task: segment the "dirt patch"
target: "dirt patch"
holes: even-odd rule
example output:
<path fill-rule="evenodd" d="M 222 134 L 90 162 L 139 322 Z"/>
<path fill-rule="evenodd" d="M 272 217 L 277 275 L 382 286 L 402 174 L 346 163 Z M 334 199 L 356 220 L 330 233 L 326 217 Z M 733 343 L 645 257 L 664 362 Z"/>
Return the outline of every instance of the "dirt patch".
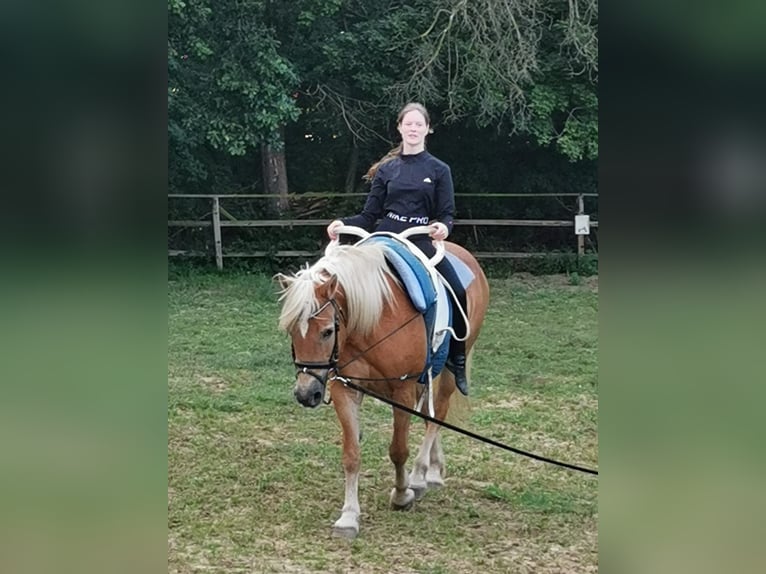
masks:
<path fill-rule="evenodd" d="M 213 376 L 199 376 L 198 380 L 204 387 L 217 394 L 220 394 L 226 392 L 230 386 L 228 382 L 223 379 L 219 377 Z"/>

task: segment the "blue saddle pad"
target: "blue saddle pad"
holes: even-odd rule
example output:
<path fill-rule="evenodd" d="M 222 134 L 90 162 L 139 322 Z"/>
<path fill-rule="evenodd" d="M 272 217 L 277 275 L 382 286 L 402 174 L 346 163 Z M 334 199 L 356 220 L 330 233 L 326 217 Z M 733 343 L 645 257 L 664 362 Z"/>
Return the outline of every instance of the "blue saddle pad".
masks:
<path fill-rule="evenodd" d="M 366 241 L 382 244 L 385 248 L 386 258 L 397 273 L 414 306 L 423 316 L 426 329 L 426 362 L 424 370 L 417 380 L 422 383 L 426 383 L 430 367 L 434 377 L 440 373 L 444 366 L 448 355 L 450 334 L 446 334 L 442 343 L 436 352 L 432 351 L 430 342 L 433 338 L 436 316 L 436 302 L 437 292 L 431 280 L 431 276 L 423 264 L 404 244 L 389 236 L 382 236 L 372 235 Z M 460 262 L 463 268 L 470 274 L 470 270 Z M 465 273 L 460 278 L 464 281 Z M 452 314 L 450 305 L 450 320 Z"/>
<path fill-rule="evenodd" d="M 449 252 L 445 252 L 445 257 L 449 260 L 460 280 L 463 286 L 466 290 L 475 277 L 473 273 L 466 263 L 455 255 Z"/>
<path fill-rule="evenodd" d="M 436 302 L 436 291 L 427 270 L 421 262 L 407 247 L 391 237 L 381 236 L 371 236 L 368 241 L 383 244 L 386 250 L 386 256 L 389 262 L 397 272 L 416 309 L 422 313 L 427 313 Z"/>

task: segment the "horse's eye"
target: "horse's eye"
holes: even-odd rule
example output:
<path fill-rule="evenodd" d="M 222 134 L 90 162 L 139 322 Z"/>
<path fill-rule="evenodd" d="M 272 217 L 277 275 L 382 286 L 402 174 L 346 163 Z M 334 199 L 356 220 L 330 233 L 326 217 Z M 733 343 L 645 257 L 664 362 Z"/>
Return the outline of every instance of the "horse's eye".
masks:
<path fill-rule="evenodd" d="M 326 339 L 330 337 L 333 334 L 334 330 L 333 328 L 327 328 L 322 331 L 321 334 L 322 339 Z"/>

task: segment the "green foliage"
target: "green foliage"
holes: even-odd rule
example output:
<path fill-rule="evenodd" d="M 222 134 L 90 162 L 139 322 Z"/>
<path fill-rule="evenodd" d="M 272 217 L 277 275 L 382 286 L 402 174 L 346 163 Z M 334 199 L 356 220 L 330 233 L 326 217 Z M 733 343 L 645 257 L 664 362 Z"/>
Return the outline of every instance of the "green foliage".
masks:
<path fill-rule="evenodd" d="M 304 113 L 301 131 L 326 133 L 323 146 L 314 152 L 315 157 L 334 147 L 362 146 L 365 161 L 385 151 L 396 138 L 392 126 L 393 114 L 403 102 L 419 98 L 428 104 L 436 121 L 453 122 L 462 130 L 473 124 L 530 137 L 539 145 L 553 147 L 571 161 L 597 158 L 597 3 L 587 0 L 542 4 L 537 0 L 528 0 L 508 7 L 498 0 L 480 0 L 475 3 L 441 1 L 303 0 L 287 3 L 224 0 L 213 5 L 209 0 L 169 0 L 168 91 L 171 182 L 173 186 L 219 178 L 212 167 L 224 160 L 233 166 L 262 141 L 276 142 L 274 134 Z M 515 34 L 495 32 L 514 28 Z"/>
<path fill-rule="evenodd" d="M 265 3 L 257 0 L 223 0 L 212 6 L 208 0 L 169 0 L 168 77 L 168 121 L 171 185 L 175 187 L 207 177 L 215 157 L 210 155 L 210 150 L 222 152 L 226 156 L 243 156 L 262 142 L 272 142 L 281 127 L 297 118 L 299 110 L 292 95 L 298 83 L 298 78 L 291 62 L 281 55 L 279 42 L 275 39 L 265 20 Z"/>
<path fill-rule="evenodd" d="M 492 260 L 482 260 L 482 264 L 488 277 L 493 277 L 497 278 L 510 276 L 516 273 L 529 273 L 536 276 L 555 275 L 565 274 L 568 278 L 568 282 L 573 285 L 580 285 L 584 277 L 588 277 L 598 275 L 598 255 L 590 253 L 579 257 L 573 253 L 550 252 L 544 256 L 528 258 L 507 260 L 502 259 Z"/>
<path fill-rule="evenodd" d="M 565 156 L 573 161 L 586 159 L 595 160 L 598 155 L 598 133 L 597 96 L 591 87 L 571 82 L 551 86 L 541 82 L 535 85 L 529 92 L 530 115 L 528 130 L 538 143 L 545 146 L 553 144 Z"/>
<path fill-rule="evenodd" d="M 571 272 L 573 273 L 568 273 L 568 281 L 570 285 L 579 285 L 583 282 L 580 276 L 577 272 Z"/>
<path fill-rule="evenodd" d="M 578 263 L 578 271 L 581 275 L 586 276 L 598 275 L 598 256 L 594 254 L 589 254 L 583 256 L 579 258 Z"/>
<path fill-rule="evenodd" d="M 430 16 L 427 21 L 419 23 L 418 34 L 404 32 L 393 42 L 405 46 L 412 55 L 408 72 L 393 85 L 392 91 L 401 98 L 416 97 L 436 104 L 446 122 L 462 122 L 472 120 L 480 127 L 493 126 L 521 136 L 529 135 L 540 145 L 550 145 L 570 160 L 593 159 L 597 156 L 597 44 L 598 4 L 593 0 L 575 0 L 571 2 L 544 2 L 529 0 L 509 3 L 504 0 L 477 0 L 470 2 L 444 2 L 421 2 L 414 5 Z"/>

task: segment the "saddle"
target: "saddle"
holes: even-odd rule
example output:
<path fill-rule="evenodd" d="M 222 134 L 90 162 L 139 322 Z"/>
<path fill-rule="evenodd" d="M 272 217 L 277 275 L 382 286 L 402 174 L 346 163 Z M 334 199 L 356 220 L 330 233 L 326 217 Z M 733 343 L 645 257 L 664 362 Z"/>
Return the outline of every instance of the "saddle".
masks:
<path fill-rule="evenodd" d="M 448 298 L 448 291 L 445 287 L 445 281 L 423 253 L 408 240 L 387 232 L 376 232 L 361 240 L 357 244 L 368 242 L 382 245 L 388 262 L 398 276 L 414 307 L 422 314 L 426 329 L 426 362 L 424 370 L 418 379 L 419 383 L 426 383 L 428 379 L 428 371 L 434 377 L 439 374 L 444 367 L 449 352 L 450 328 L 452 321 L 452 306 Z M 453 265 L 465 289 L 470 284 L 474 277 L 473 273 L 460 259 L 445 251 L 445 255 Z"/>

